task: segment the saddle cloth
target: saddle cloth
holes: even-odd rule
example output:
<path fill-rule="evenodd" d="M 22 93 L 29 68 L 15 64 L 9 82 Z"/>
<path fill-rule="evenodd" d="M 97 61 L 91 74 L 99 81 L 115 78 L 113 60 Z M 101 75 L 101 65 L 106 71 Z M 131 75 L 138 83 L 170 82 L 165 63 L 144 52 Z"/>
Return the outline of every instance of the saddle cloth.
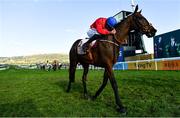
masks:
<path fill-rule="evenodd" d="M 83 55 L 87 53 L 83 50 L 83 48 L 82 47 L 84 43 L 85 43 L 90 39 L 86 38 L 84 39 L 82 39 L 79 43 L 77 47 L 77 52 L 79 55 Z M 94 41 L 90 43 L 90 47 L 93 47 L 96 41 L 97 40 Z"/>

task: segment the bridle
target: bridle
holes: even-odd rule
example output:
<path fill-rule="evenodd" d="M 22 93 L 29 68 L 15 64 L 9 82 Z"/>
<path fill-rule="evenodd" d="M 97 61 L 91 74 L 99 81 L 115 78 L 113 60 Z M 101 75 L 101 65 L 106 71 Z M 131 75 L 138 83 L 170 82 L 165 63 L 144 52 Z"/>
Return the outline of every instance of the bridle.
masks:
<path fill-rule="evenodd" d="M 145 33 L 150 32 L 152 24 L 147 21 L 145 21 L 149 24 L 142 27 L 144 28 L 141 28 L 141 26 L 142 26 L 140 22 L 138 22 L 138 18 L 135 18 L 137 17 L 133 15 L 132 18 L 134 22 L 135 26 L 134 28 L 137 30 L 138 30 L 143 34 L 147 34 Z M 145 18 L 144 20 L 146 20 Z"/>

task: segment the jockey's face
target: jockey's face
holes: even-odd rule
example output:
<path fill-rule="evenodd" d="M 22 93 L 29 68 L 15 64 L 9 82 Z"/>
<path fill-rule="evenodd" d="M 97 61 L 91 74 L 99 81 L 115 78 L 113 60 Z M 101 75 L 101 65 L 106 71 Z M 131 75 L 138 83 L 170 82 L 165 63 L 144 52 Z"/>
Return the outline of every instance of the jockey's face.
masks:
<path fill-rule="evenodd" d="M 111 31 L 115 28 L 109 26 L 106 22 L 106 26 L 105 27 L 110 31 Z"/>

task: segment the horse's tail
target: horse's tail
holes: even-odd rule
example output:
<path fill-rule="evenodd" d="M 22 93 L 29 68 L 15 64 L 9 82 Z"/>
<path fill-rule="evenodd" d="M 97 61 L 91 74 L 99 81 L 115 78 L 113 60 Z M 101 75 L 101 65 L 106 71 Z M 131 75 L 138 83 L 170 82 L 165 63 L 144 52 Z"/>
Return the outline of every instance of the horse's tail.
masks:
<path fill-rule="evenodd" d="M 80 39 L 75 42 L 74 43 L 71 48 L 69 54 L 69 60 L 70 64 L 69 71 L 69 81 L 74 82 L 75 80 L 75 75 L 76 67 L 78 63 L 78 62 L 77 47 L 80 41 Z"/>
<path fill-rule="evenodd" d="M 69 84 L 68 85 L 67 92 L 69 92 L 71 88 L 71 83 L 75 81 L 75 75 L 76 67 L 78 63 L 77 47 L 78 45 L 80 40 L 78 40 L 75 42 L 74 43 L 71 48 L 69 54 L 69 60 L 70 64 L 69 69 Z"/>

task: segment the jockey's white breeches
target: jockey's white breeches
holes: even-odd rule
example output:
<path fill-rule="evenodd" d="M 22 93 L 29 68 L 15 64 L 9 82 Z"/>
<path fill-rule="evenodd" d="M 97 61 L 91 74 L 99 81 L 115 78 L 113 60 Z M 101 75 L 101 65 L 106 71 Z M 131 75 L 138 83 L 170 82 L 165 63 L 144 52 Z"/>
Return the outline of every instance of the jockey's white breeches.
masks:
<path fill-rule="evenodd" d="M 90 38 L 95 35 L 95 34 L 100 35 L 95 28 L 92 28 L 88 30 L 87 33 L 87 34 L 89 37 Z"/>

